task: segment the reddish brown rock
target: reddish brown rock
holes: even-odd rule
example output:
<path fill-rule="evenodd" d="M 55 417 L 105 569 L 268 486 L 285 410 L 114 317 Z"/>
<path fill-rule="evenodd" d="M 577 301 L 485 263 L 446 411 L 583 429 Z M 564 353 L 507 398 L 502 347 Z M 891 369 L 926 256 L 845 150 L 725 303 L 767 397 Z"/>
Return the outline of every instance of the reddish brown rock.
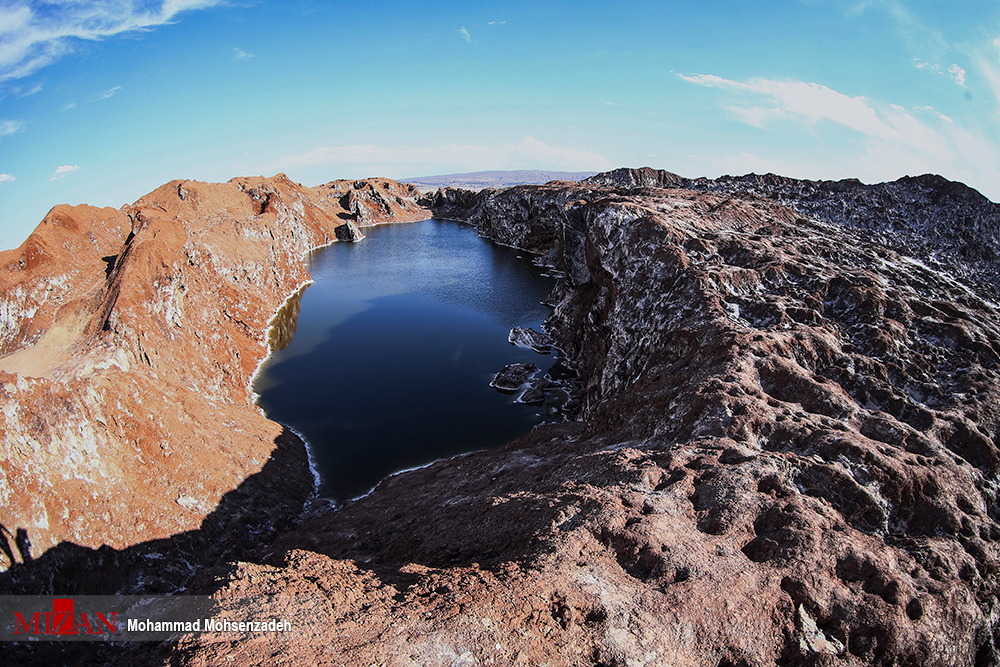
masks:
<path fill-rule="evenodd" d="M 249 382 L 267 351 L 268 322 L 285 299 L 310 279 L 300 260 L 308 250 L 335 240 L 339 226 L 427 218 L 428 211 L 416 205 L 412 188 L 381 179 L 343 185 L 346 195 L 380 203 L 377 209 L 346 210 L 328 199 L 329 186 L 307 189 L 280 175 L 273 178 L 238 178 L 222 185 L 175 180 L 121 210 L 56 206 L 21 247 L 0 255 L 0 334 L 0 399 L 4 407 L 0 416 L 3 524 L 9 531 L 26 530 L 35 556 L 63 540 L 94 547 L 106 544 L 116 548 L 197 528 L 225 494 L 264 468 L 283 430 L 254 408 Z M 307 471 L 289 485 L 309 483 Z"/>

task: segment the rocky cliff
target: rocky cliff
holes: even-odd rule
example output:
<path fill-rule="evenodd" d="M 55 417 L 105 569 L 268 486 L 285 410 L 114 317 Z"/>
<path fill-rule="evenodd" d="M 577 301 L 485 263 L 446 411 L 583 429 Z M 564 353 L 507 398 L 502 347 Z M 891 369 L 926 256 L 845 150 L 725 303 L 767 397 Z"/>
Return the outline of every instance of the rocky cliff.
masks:
<path fill-rule="evenodd" d="M 532 251 L 562 273 L 546 329 L 580 373 L 583 397 L 577 421 L 545 425 L 502 448 L 460 457 L 392 477 L 364 498 L 279 531 L 269 545 L 188 586 L 224 600 L 288 593 L 321 602 L 309 642 L 246 641 L 220 644 L 195 635 L 161 647 L 143 647 L 145 664 L 326 664 L 775 665 L 997 665 L 999 532 L 997 520 L 1000 330 L 997 307 L 972 278 L 993 268 L 989 256 L 974 253 L 998 229 L 994 205 L 931 176 L 878 186 L 844 185 L 850 196 L 795 180 L 738 189 L 725 180 L 680 183 L 672 174 L 628 169 L 581 183 L 554 183 L 480 192 L 442 191 L 432 200 L 437 210 L 475 225 L 484 236 Z M 91 307 L 101 325 L 80 325 L 95 340 L 140 340 L 147 327 L 178 333 L 148 286 L 163 264 L 149 258 L 146 290 L 133 302 L 155 326 Z M 941 254 L 970 267 L 960 281 L 886 235 L 907 224 L 950 231 Z M 186 362 L 196 393 L 221 405 L 246 403 L 246 390 L 206 384 L 223 352 L 248 354 L 235 343 Z M 88 390 L 68 371 L 88 362 L 86 348 L 47 371 L 71 398 Z M 302 189 L 282 183 L 280 206 L 303 204 L 292 230 L 321 217 Z M 144 377 L 164 356 L 146 361 L 132 342 L 129 374 L 110 363 L 104 371 Z M 131 256 L 125 242 L 99 282 L 107 294 Z M 266 235 L 235 235 L 273 249 L 295 235 L 277 223 Z M 877 214 L 886 193 L 896 193 L 892 211 L 923 210 L 921 223 Z M 159 191 L 165 216 L 183 205 L 178 184 Z M 296 273 L 274 296 L 253 325 L 260 325 L 299 280 Z M 153 387 L 135 386 L 135 410 L 150 403 Z M 233 182 L 225 186 L 236 201 L 260 202 Z M 969 216 L 947 219 L 957 192 Z M 193 412 L 210 429 L 227 417 Z M 46 381 L 10 375 L 4 386 Z M 328 204 L 352 199 L 329 187 Z M 206 429 L 200 448 L 220 447 Z M 207 316 L 193 341 L 210 337 Z M 116 423 L 84 414 L 77 423 Z M 272 271 L 271 255 L 261 255 L 262 270 Z M 44 335 L 25 331 L 20 340 L 40 340 Z M 244 428 L 230 416 L 226 432 Z M 260 447 L 276 448 L 270 431 Z M 224 212 L 206 217 L 223 226 Z"/>
<path fill-rule="evenodd" d="M 4 532 L 32 546 L 7 556 L 4 566 L 39 554 L 63 540 L 91 548 L 106 545 L 117 548 L 197 528 L 226 493 L 263 470 L 276 448 L 287 447 L 302 452 L 302 442 L 262 416 L 253 404 L 250 380 L 268 351 L 268 322 L 286 299 L 310 280 L 301 260 L 308 250 L 333 241 L 349 226 L 428 217 L 414 188 L 380 179 L 303 188 L 281 175 L 271 178 L 240 178 L 221 185 L 175 180 L 121 210 L 60 206 L 53 209 L 20 248 L 0 254 L 0 494 Z M 295 514 L 312 485 L 307 471 L 287 481 L 287 499 L 276 503 L 277 523 Z"/>

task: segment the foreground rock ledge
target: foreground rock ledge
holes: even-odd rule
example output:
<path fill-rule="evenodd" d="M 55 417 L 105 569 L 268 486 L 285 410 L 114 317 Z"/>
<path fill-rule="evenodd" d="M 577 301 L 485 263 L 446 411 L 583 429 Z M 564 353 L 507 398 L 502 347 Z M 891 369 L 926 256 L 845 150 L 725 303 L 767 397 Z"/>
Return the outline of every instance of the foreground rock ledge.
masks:
<path fill-rule="evenodd" d="M 564 273 L 548 326 L 557 344 L 575 361 L 588 387 L 582 422 L 542 427 L 502 449 L 467 456 L 389 479 L 373 495 L 279 536 L 269 565 L 242 565 L 225 589 L 230 592 L 289 590 L 325 595 L 332 605 L 314 645 L 277 647 L 248 644 L 233 648 L 245 665 L 274 654 L 319 664 L 548 664 L 663 665 L 884 664 L 993 664 L 999 528 L 996 522 L 999 327 L 996 308 L 948 277 L 868 240 L 864 231 L 813 219 L 757 197 L 678 189 L 552 184 L 459 196 L 442 193 L 437 202 L 495 239 L 544 254 Z M 192 638 L 179 648 L 192 665 L 222 654 Z"/>
<path fill-rule="evenodd" d="M 467 220 L 488 237 L 541 254 L 563 273 L 547 330 L 575 363 L 587 388 L 581 421 L 544 426 L 502 448 L 457 458 L 391 478 L 366 498 L 282 532 L 267 548 L 194 587 L 228 601 L 281 592 L 323 601 L 307 642 L 248 641 L 220 644 L 189 636 L 172 646 L 142 647 L 148 664 L 230 665 L 293 662 L 298 664 L 803 665 L 996 665 L 998 541 L 997 504 L 1000 332 L 996 307 L 943 273 L 872 241 L 888 230 L 875 218 L 854 226 L 816 214 L 810 218 L 750 191 L 739 194 L 702 182 L 696 192 L 668 172 L 627 171 L 595 177 L 590 184 L 553 184 L 474 193 L 442 189 L 433 203 L 442 214 Z M 996 211 L 983 204 L 979 219 L 995 234 Z M 975 253 L 965 254 L 962 267 L 975 270 Z M 852 206 L 866 195 L 852 186 Z"/>

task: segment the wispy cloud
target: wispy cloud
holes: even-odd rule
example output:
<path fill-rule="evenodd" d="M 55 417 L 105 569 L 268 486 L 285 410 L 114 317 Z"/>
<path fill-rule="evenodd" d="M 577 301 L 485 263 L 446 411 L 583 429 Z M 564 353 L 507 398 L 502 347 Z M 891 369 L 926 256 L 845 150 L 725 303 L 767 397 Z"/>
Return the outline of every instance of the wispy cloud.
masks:
<path fill-rule="evenodd" d="M 863 97 L 853 97 L 816 83 L 754 79 L 747 82 L 738 82 L 711 75 L 679 75 L 682 79 L 705 86 L 732 90 L 748 94 L 761 104 L 733 104 L 726 107 L 746 124 L 764 129 L 775 121 L 802 120 L 812 123 L 828 121 L 842 125 L 868 136 L 935 152 L 941 152 L 940 140 L 902 107 L 892 105 L 879 110 Z"/>
<path fill-rule="evenodd" d="M 950 75 L 954 80 L 957 85 L 965 87 L 967 71 L 957 64 L 951 64 L 946 73 L 938 64 L 933 64 L 923 61 L 916 57 L 913 61 L 914 67 L 919 70 L 931 72 L 942 75 Z"/>
<path fill-rule="evenodd" d="M 22 121 L 0 119 L 0 137 L 7 136 L 14 134 L 21 130 L 24 126 L 24 122 Z"/>
<path fill-rule="evenodd" d="M 552 146 L 530 136 L 517 144 L 485 146 L 452 144 L 441 146 L 407 147 L 387 147 L 368 144 L 318 148 L 306 153 L 287 156 L 261 169 L 265 173 L 319 166 L 334 166 L 343 171 L 408 175 L 416 173 L 447 173 L 453 171 L 472 171 L 488 169 L 554 169 L 571 171 L 602 170 L 613 167 L 609 161 L 594 151 Z"/>
<path fill-rule="evenodd" d="M 455 31 L 462 35 L 465 40 L 469 43 L 472 41 L 471 36 L 468 30 L 464 26 L 459 29 Z"/>
<path fill-rule="evenodd" d="M 77 106 L 77 102 L 69 102 L 63 106 L 62 110 L 65 111 L 71 110 Z"/>
<path fill-rule="evenodd" d="M 948 70 L 953 77 L 956 83 L 960 86 L 965 86 L 966 70 L 962 68 L 957 64 L 953 64 Z"/>
<path fill-rule="evenodd" d="M 233 59 L 238 61 L 250 59 L 255 57 L 255 55 L 251 53 L 246 52 L 238 48 L 233 48 Z"/>
<path fill-rule="evenodd" d="M 20 0 L 0 4 L 0 83 L 28 76 L 73 50 L 75 42 L 79 40 L 99 40 L 122 33 L 147 30 L 175 21 L 182 12 L 204 8 L 219 4 L 224 0 L 160 0 L 152 3 L 129 0 L 101 0 L 86 2 L 67 0 L 59 2 L 37 3 Z"/>
<path fill-rule="evenodd" d="M 929 54 L 932 60 L 940 60 L 951 47 L 941 31 L 929 26 L 917 16 L 907 8 L 906 4 L 897 0 L 866 0 L 850 7 L 846 12 L 849 17 L 860 16 L 870 9 L 883 12 L 894 21 L 901 37 L 907 42 L 909 47 L 914 53 Z"/>
<path fill-rule="evenodd" d="M 110 97 L 114 96 L 117 91 L 121 90 L 121 86 L 116 86 L 104 92 L 96 95 L 94 99 L 98 101 L 110 98 Z"/>
<path fill-rule="evenodd" d="M 1000 159 L 996 143 L 975 127 L 962 127 L 952 119 L 927 106 L 909 109 L 899 105 L 877 102 L 861 96 L 851 96 L 817 83 L 755 79 L 742 82 L 711 75 L 678 75 L 689 82 L 734 93 L 719 104 L 742 122 L 763 130 L 779 132 L 786 138 L 797 132 L 821 141 L 824 132 L 837 126 L 856 132 L 850 157 L 838 156 L 837 171 L 842 174 L 877 180 L 896 178 L 904 174 L 937 173 L 962 180 L 976 187 L 984 187 L 1000 179 Z M 831 162 L 813 152 L 814 165 L 800 164 L 792 165 L 780 157 L 772 158 L 745 153 L 735 156 L 734 161 L 749 164 L 789 167 L 785 173 L 802 175 L 807 170 L 829 179 Z"/>
<path fill-rule="evenodd" d="M 53 181 L 58 180 L 63 178 L 69 174 L 80 170 L 81 168 L 77 165 L 62 165 L 57 168 L 52 177 L 48 180 Z"/>
<path fill-rule="evenodd" d="M 989 44 L 974 55 L 979 70 L 986 79 L 998 103 L 997 113 L 1000 113 L 1000 37 L 997 37 Z"/>
<path fill-rule="evenodd" d="M 502 21 L 490 21 L 489 20 L 488 25 L 502 25 L 506 23 L 505 19 Z"/>
<path fill-rule="evenodd" d="M 17 98 L 22 99 L 38 93 L 44 88 L 43 83 L 38 83 L 35 85 L 30 87 L 18 86 L 12 86 L 10 90 Z"/>
<path fill-rule="evenodd" d="M 0 173 L 0 183 L 11 182 L 17 180 L 15 177 L 8 173 Z"/>

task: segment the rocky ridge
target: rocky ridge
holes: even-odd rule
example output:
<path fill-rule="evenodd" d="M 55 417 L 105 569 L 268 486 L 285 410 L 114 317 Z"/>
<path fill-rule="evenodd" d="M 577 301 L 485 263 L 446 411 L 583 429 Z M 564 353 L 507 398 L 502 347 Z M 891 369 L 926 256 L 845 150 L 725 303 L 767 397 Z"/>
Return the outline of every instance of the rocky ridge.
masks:
<path fill-rule="evenodd" d="M 394 220 L 427 218 L 415 188 L 382 179 L 332 183 L 308 189 L 280 175 L 272 178 L 238 178 L 222 185 L 174 180 L 121 210 L 56 206 L 20 248 L 0 253 L 0 453 L 2 521 L 7 534 L 22 533 L 32 546 L 23 553 L 9 554 L 5 565 L 34 556 L 63 541 L 94 548 L 106 545 L 117 548 L 198 528 L 227 492 L 263 470 L 277 446 L 304 452 L 299 440 L 263 417 L 253 404 L 250 380 L 268 351 L 268 324 L 278 307 L 310 281 L 301 261 L 308 250 L 338 239 L 346 228 Z M 274 501 L 276 526 L 294 516 L 312 485 L 307 470 L 283 482 Z"/>
<path fill-rule="evenodd" d="M 879 243 L 880 218 L 854 222 L 807 215 L 759 194 L 733 194 L 720 187 L 682 188 L 670 177 L 640 169 L 620 185 L 614 171 L 587 183 L 555 183 L 473 193 L 445 188 L 430 200 L 436 212 L 473 223 L 483 235 L 533 252 L 562 273 L 546 331 L 575 364 L 585 388 L 578 421 L 546 425 L 502 448 L 463 456 L 387 479 L 369 496 L 281 531 L 265 550 L 241 555 L 215 578 L 188 584 L 223 600 L 256 599 L 279 591 L 320 603 L 310 642 L 214 642 L 196 635 L 143 651 L 146 664 L 298 664 L 805 665 L 996 665 L 1000 546 L 997 510 L 1000 332 L 997 307 L 934 266 Z M 982 222 L 973 232 L 958 225 L 955 255 L 997 229 L 989 208 L 970 198 Z M 968 255 L 971 269 L 989 271 L 989 257 Z M 855 210 L 875 210 L 860 193 Z"/>
<path fill-rule="evenodd" d="M 931 174 L 901 178 L 895 181 L 868 185 L 854 179 L 819 181 L 796 179 L 770 174 L 688 179 L 672 173 L 648 168 L 620 169 L 584 179 L 583 183 L 621 187 L 632 190 L 648 187 L 671 187 L 724 193 L 740 199 L 762 198 L 787 206 L 805 217 L 826 221 L 861 231 L 867 241 L 880 244 L 928 264 L 935 269 L 949 273 L 990 299 L 1000 300 L 1000 230 L 997 225 L 1000 207 L 969 186 Z"/>
<path fill-rule="evenodd" d="M 810 219 L 762 197 L 683 189 L 553 183 L 472 195 L 444 191 L 435 201 L 491 238 L 539 253 L 564 273 L 546 329 L 575 363 L 587 387 L 580 421 L 540 427 L 506 447 L 455 459 L 391 478 L 369 496 L 280 535 L 267 565 L 245 566 L 224 590 L 290 590 L 331 600 L 324 635 L 311 645 L 270 650 L 248 642 L 227 658 L 249 664 L 267 654 L 316 664 L 899 665 L 996 664 L 998 547 L 997 503 L 1000 331 L 997 308 L 945 274 L 878 243 L 866 228 Z M 179 647 L 183 664 L 211 664 L 223 654 L 193 638 Z"/>

